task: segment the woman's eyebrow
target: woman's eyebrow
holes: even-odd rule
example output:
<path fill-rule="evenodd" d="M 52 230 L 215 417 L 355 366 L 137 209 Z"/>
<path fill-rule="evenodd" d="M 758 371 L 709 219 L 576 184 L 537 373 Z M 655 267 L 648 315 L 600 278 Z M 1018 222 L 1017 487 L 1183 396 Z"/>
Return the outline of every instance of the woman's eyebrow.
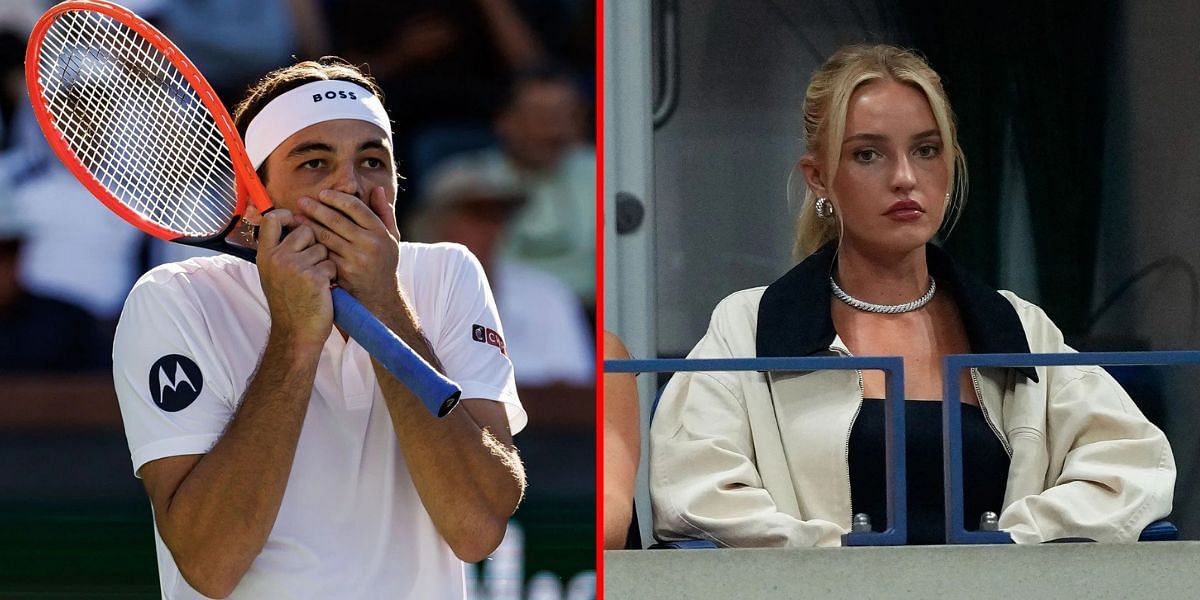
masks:
<path fill-rule="evenodd" d="M 846 137 L 843 142 L 843 145 L 850 142 L 862 140 L 869 141 L 883 141 L 887 139 L 887 136 L 877 133 L 863 132 L 865 133 L 859 133 Z"/>
<path fill-rule="evenodd" d="M 889 138 L 883 134 L 868 132 L 862 132 L 846 137 L 843 142 L 843 145 L 854 141 L 885 141 Z M 913 135 L 911 139 L 915 140 L 928 137 L 932 137 L 940 135 L 940 129 L 933 128 Z"/>

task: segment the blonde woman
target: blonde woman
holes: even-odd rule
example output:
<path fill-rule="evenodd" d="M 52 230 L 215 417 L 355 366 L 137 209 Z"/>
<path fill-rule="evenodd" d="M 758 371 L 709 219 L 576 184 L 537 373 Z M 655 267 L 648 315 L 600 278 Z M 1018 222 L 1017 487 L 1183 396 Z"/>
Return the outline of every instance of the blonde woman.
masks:
<path fill-rule="evenodd" d="M 996 292 L 956 266 L 931 240 L 941 228 L 951 226 L 965 196 L 966 172 L 952 114 L 938 75 L 917 55 L 893 46 L 850 46 L 837 51 L 813 76 L 804 104 L 805 153 L 798 165 L 807 187 L 794 248 L 801 263 L 771 285 L 733 293 L 715 308 L 709 330 L 689 355 L 694 358 L 848 355 L 896 355 L 904 358 L 910 543 L 939 543 L 943 538 L 940 399 L 944 376 L 962 378 L 966 528 L 976 529 L 980 513 L 992 511 L 1018 544 L 1077 537 L 1107 542 L 1135 541 L 1145 525 L 1170 513 L 1175 475 L 1173 455 L 1164 434 L 1146 420 L 1124 390 L 1100 367 L 970 369 L 961 373 L 942 373 L 941 358 L 948 353 L 1069 352 L 1060 332 L 1039 308 L 1006 291 Z M 879 371 L 678 373 L 665 389 L 651 430 L 651 490 L 656 535 L 661 539 L 706 538 L 725 546 L 837 546 L 856 513 L 867 513 L 878 530 L 884 525 L 883 376 Z"/>

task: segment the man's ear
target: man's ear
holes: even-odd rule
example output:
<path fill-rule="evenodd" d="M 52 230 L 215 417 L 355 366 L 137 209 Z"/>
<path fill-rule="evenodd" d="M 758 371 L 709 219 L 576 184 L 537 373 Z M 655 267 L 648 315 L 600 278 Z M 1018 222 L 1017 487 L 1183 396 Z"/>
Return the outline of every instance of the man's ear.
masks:
<path fill-rule="evenodd" d="M 819 197 L 828 197 L 829 195 L 825 184 L 823 166 L 818 161 L 815 156 L 810 153 L 803 156 L 799 161 L 797 166 L 803 174 L 807 184 L 812 191 Z"/>

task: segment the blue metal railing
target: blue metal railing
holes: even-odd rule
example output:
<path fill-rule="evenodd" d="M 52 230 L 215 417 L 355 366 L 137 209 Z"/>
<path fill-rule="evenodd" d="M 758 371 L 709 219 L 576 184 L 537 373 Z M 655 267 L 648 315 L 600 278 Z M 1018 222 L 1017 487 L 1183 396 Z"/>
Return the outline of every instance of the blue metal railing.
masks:
<path fill-rule="evenodd" d="M 907 512 L 904 401 L 904 369 L 901 357 L 854 357 L 749 358 L 739 359 L 655 359 L 604 361 L 605 372 L 660 372 L 878 370 L 885 372 L 886 390 L 885 417 L 885 437 L 887 468 L 887 529 L 882 532 L 847 533 L 843 537 L 843 545 L 903 545 L 907 543 Z M 1147 352 L 1063 353 L 1053 354 L 977 354 L 949 355 L 943 358 L 943 432 L 946 538 L 947 544 L 981 544 L 1012 543 L 1009 533 L 1001 531 L 967 531 L 964 526 L 961 414 L 961 390 L 957 374 L 961 369 L 976 367 L 1003 367 L 1200 365 L 1200 351 L 1153 351 Z"/>
<path fill-rule="evenodd" d="M 879 370 L 884 372 L 886 385 L 885 426 L 887 509 L 887 528 L 881 532 L 853 532 L 843 535 L 843 545 L 851 546 L 870 545 L 905 545 L 907 541 L 907 499 L 906 486 L 904 384 L 903 363 L 901 357 L 803 357 L 799 358 L 709 359 L 655 359 L 604 361 L 605 372 L 697 372 L 863 370 Z"/>
<path fill-rule="evenodd" d="M 961 394 L 958 374 L 962 369 L 976 367 L 1041 367 L 1064 366 L 1171 366 L 1200 364 L 1200 351 L 1141 351 L 1133 352 L 1059 353 L 1035 354 L 977 354 L 947 355 L 943 360 L 943 435 L 946 536 L 946 544 L 992 544 L 1013 542 L 1008 533 L 1001 531 L 967 531 L 964 526 L 964 503 L 962 457 L 961 410 L 952 410 L 959 407 Z"/>

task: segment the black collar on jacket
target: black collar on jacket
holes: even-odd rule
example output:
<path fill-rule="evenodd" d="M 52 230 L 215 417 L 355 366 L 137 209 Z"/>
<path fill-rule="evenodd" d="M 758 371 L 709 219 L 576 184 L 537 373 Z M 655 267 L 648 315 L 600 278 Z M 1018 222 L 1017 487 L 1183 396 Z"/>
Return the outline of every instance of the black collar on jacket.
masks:
<path fill-rule="evenodd" d="M 832 294 L 828 281 L 836 257 L 836 242 L 830 242 L 766 288 L 759 305 L 756 345 L 758 357 L 779 357 L 808 356 L 828 349 L 836 334 L 830 312 Z M 955 297 L 973 353 L 1026 353 L 1030 351 L 1023 327 L 1013 306 L 997 292 L 969 273 L 955 265 L 944 251 L 931 244 L 926 244 L 926 254 L 929 271 L 938 282 L 939 291 L 950 291 Z M 1035 369 L 1031 367 L 1015 368 L 1034 382 L 1039 381 Z"/>

